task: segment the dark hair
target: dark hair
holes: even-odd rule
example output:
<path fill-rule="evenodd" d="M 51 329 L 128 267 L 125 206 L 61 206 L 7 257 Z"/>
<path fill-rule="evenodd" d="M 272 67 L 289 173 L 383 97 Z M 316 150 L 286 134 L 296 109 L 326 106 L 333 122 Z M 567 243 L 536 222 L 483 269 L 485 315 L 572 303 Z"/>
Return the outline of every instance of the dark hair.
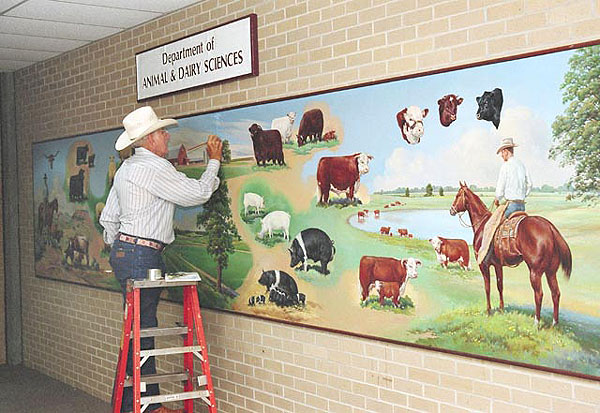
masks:
<path fill-rule="evenodd" d="M 503 148 L 509 151 L 510 153 L 514 155 L 514 147 L 506 147 L 508 148 Z"/>

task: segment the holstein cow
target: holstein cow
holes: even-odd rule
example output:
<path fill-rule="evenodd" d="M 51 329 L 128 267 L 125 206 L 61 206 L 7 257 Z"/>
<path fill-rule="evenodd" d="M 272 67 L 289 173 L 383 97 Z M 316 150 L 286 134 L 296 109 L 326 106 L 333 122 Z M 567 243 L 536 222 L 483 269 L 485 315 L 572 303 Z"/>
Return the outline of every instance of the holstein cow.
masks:
<path fill-rule="evenodd" d="M 501 88 L 495 88 L 492 92 L 485 91 L 482 96 L 476 97 L 476 101 L 478 104 L 478 110 L 476 115 L 478 120 L 482 120 L 491 121 L 497 129 L 499 127 L 500 119 L 500 115 L 503 103 L 503 96 Z"/>
<path fill-rule="evenodd" d="M 282 147 L 281 135 L 278 130 L 263 130 L 261 126 L 257 124 L 252 124 L 249 129 L 252 141 L 256 161 L 258 166 L 266 166 L 266 162 L 278 163 L 280 165 L 285 165 Z"/>
<path fill-rule="evenodd" d="M 438 100 L 439 110 L 440 122 L 443 126 L 448 127 L 452 122 L 456 120 L 458 106 L 463 102 L 463 98 L 461 96 L 460 98 L 453 94 L 448 94 Z"/>
<path fill-rule="evenodd" d="M 424 133 L 423 119 L 427 116 L 429 110 L 426 108 L 422 110 L 416 106 L 410 106 L 398 112 L 396 116 L 398 125 L 401 130 L 403 138 L 408 144 L 416 144 L 420 142 L 420 140 Z"/>
<path fill-rule="evenodd" d="M 413 278 L 417 278 L 417 268 L 421 265 L 421 261 L 412 257 L 405 259 L 397 259 L 389 257 L 385 257 L 363 256 L 360 261 L 359 272 L 359 278 L 361 290 L 361 297 L 362 301 L 366 300 L 369 293 L 370 285 L 377 281 L 394 282 L 399 283 L 399 290 L 398 295 L 403 296 L 409 279 Z"/>
<path fill-rule="evenodd" d="M 243 202 L 244 206 L 244 215 L 247 215 L 250 207 L 254 207 L 258 215 L 261 209 L 264 209 L 264 201 L 263 197 L 257 194 L 250 192 L 244 194 Z"/>
<path fill-rule="evenodd" d="M 278 230 L 283 230 L 284 239 L 289 240 L 289 234 L 290 216 L 287 212 L 283 211 L 273 211 L 266 215 L 261 221 L 261 230 L 259 234 L 258 233 L 258 238 L 262 239 L 267 232 L 270 238 L 272 237 L 273 231 Z"/>
<path fill-rule="evenodd" d="M 442 267 L 447 268 L 449 262 L 457 262 L 463 270 L 470 270 L 469 261 L 469 250 L 466 241 L 459 239 L 450 239 L 437 236 L 429 240 L 435 251 L 438 261 Z"/>
<path fill-rule="evenodd" d="M 319 109 L 313 109 L 304 113 L 301 120 L 297 137 L 298 146 L 302 146 L 309 141 L 315 141 L 313 140 L 321 141 L 323 130 L 323 112 Z"/>
<path fill-rule="evenodd" d="M 353 202 L 355 194 L 360 185 L 360 177 L 369 172 L 369 161 L 373 159 L 373 156 L 363 153 L 356 153 L 352 155 L 331 157 L 324 157 L 319 160 L 317 171 L 317 180 L 319 192 L 319 203 L 324 204 L 328 203 L 330 189 L 339 195 L 343 192 L 346 193 L 347 199 Z"/>
<path fill-rule="evenodd" d="M 334 243 L 325 232 L 317 228 L 308 228 L 300 232 L 293 240 L 291 246 L 288 250 L 291 256 L 290 267 L 294 268 L 300 263 L 302 263 L 303 270 L 307 272 L 308 266 L 308 259 L 321 263 L 320 273 L 326 275 L 330 272 L 327 269 L 327 264 L 333 260 L 335 253 Z"/>
<path fill-rule="evenodd" d="M 271 130 L 278 130 L 284 143 L 291 143 L 291 139 L 293 131 L 293 124 L 295 120 L 296 116 L 296 112 L 290 112 L 286 114 L 288 115 L 282 117 L 273 119 L 271 125 Z"/>

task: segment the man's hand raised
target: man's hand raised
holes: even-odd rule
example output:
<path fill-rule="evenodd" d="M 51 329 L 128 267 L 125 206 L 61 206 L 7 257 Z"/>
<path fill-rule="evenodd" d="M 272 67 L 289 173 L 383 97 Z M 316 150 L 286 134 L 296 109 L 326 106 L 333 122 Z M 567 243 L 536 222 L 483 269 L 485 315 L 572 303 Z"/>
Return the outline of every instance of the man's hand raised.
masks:
<path fill-rule="evenodd" d="M 218 136 L 214 135 L 209 135 L 207 145 L 207 152 L 210 159 L 214 159 L 220 161 L 222 160 L 222 141 Z"/>

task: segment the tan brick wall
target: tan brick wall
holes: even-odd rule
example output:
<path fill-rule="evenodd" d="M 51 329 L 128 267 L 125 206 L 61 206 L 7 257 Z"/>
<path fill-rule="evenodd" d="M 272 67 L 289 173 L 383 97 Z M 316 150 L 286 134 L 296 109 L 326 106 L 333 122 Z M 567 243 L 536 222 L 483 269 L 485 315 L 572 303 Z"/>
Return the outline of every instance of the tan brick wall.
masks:
<path fill-rule="evenodd" d="M 121 296 L 114 293 L 35 278 L 33 262 L 31 155 L 32 142 L 119 127 L 122 117 L 136 106 L 134 58 L 135 53 L 253 12 L 258 14 L 261 76 L 149 100 L 160 115 L 179 116 L 326 89 L 598 39 L 600 35 L 600 7 L 597 0 L 554 1 L 550 0 L 400 0 L 310 1 L 207 0 L 178 12 L 17 72 L 16 76 L 19 152 L 22 170 L 20 212 L 23 289 L 25 364 L 108 401 L 110 395 L 121 321 Z M 205 324 L 221 412 L 395 412 L 414 411 L 459 412 L 467 411 L 522 412 L 547 411 L 600 412 L 600 385 L 596 382 L 440 353 L 280 324 L 221 312 L 205 311 Z M 163 302 L 160 321 L 170 323 L 178 318 L 179 306 Z M 170 367 L 171 359 L 160 366 Z"/>

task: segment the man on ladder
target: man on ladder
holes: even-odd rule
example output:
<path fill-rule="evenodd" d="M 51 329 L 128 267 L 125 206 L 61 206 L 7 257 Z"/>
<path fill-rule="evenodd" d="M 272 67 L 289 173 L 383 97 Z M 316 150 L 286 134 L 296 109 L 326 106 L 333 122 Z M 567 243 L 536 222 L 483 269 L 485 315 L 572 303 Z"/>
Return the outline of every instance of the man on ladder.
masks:
<path fill-rule="evenodd" d="M 218 137 L 211 135 L 208 140 L 207 149 L 209 160 L 206 170 L 199 179 L 192 179 L 177 171 L 166 158 L 170 135 L 164 128 L 178 124 L 175 119 L 159 119 L 151 107 L 146 106 L 134 110 L 123 119 L 124 131 L 115 142 L 115 150 L 121 151 L 129 147 L 134 148 L 134 154 L 123 162 L 115 176 L 113 184 L 100 218 L 100 223 L 104 228 L 104 241 L 112 246 L 110 261 L 115 277 L 119 281 L 125 300 L 127 279 L 144 280 L 148 269 L 158 268 L 165 272 L 165 266 L 161 253 L 164 247 L 174 240 L 173 220 L 175 205 L 186 207 L 204 204 L 219 186 L 218 172 L 222 154 L 222 142 Z M 140 306 L 140 328 L 157 327 L 157 308 L 162 288 L 141 289 Z M 126 387 L 123 393 L 122 412 L 131 412 L 133 403 L 132 387 Z M 151 404 L 146 411 L 154 413 L 182 413 L 182 410 L 168 409 L 159 404 Z M 141 374 L 156 374 L 155 360 L 152 356 L 142 365 Z M 141 350 L 154 349 L 154 337 L 141 338 Z M 142 396 L 159 395 L 158 384 L 149 384 Z M 127 362 L 127 374 L 132 375 L 132 349 L 130 345 Z"/>

